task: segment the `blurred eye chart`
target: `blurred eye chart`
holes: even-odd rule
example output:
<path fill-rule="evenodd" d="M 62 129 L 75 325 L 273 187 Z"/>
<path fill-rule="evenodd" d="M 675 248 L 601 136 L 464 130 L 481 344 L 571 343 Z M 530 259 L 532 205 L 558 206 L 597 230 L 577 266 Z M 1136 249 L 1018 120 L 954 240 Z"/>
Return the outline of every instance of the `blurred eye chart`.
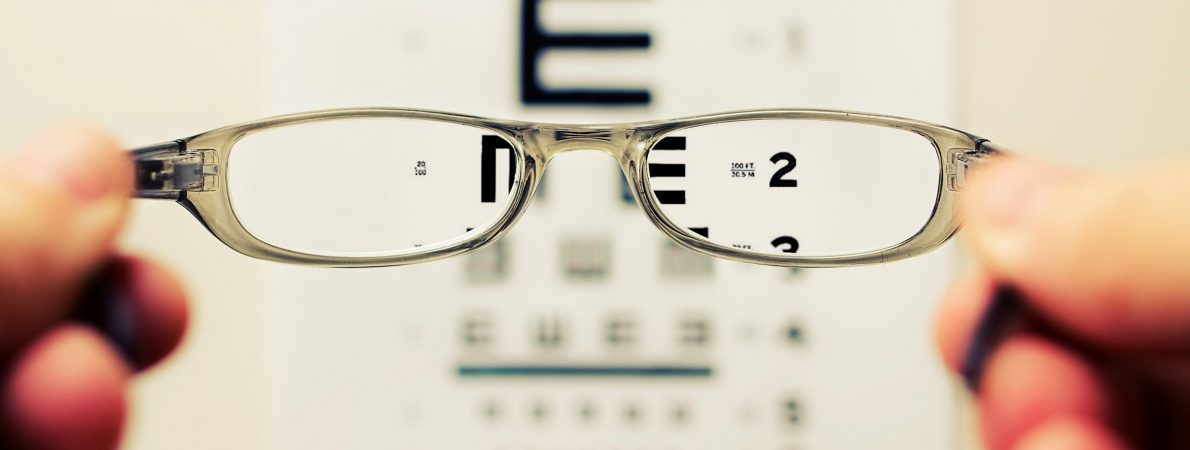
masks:
<path fill-rule="evenodd" d="M 268 303 L 272 309 L 272 442 L 280 449 L 430 449 L 453 450 L 616 449 L 800 450 L 880 448 L 949 449 L 957 447 L 957 389 L 941 368 L 929 338 L 932 312 L 958 260 L 954 245 L 903 262 L 856 268 L 791 270 L 711 259 L 678 246 L 652 226 L 633 198 L 615 161 L 598 152 L 574 152 L 551 161 L 527 215 L 501 241 L 472 254 L 427 264 L 375 269 L 329 269 L 271 265 Z M 809 2 L 798 0 L 362 0 L 354 1 L 272 0 L 266 3 L 268 113 L 352 106 L 396 106 L 534 121 L 591 123 L 647 120 L 763 107 L 801 107 L 860 110 L 954 123 L 955 0 Z M 915 211 L 888 210 L 872 214 L 892 220 Z M 343 207 L 372 207 L 344 197 Z"/>

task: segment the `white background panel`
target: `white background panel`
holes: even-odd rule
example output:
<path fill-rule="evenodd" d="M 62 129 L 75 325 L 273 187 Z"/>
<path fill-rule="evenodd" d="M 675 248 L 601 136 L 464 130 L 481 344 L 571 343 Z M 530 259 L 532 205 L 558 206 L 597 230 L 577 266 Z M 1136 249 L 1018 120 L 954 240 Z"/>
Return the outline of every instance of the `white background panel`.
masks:
<path fill-rule="evenodd" d="M 277 360 L 278 447 L 285 448 L 681 448 L 686 449 L 953 448 L 954 390 L 933 356 L 927 335 L 929 311 L 950 273 L 955 253 L 948 247 L 919 259 L 877 267 L 796 271 L 709 260 L 669 244 L 636 207 L 621 200 L 619 172 L 613 160 L 596 153 L 563 155 L 548 166 L 543 194 L 498 250 L 420 266 L 350 271 L 278 267 L 272 270 Z M 539 107 L 519 102 L 519 2 L 357 2 L 332 6 L 310 0 L 269 3 L 270 108 L 278 112 L 347 105 L 407 106 L 553 122 L 641 120 L 745 108 L 804 106 L 870 110 L 941 121 L 953 118 L 950 1 L 920 0 L 910 5 L 858 0 L 841 7 L 777 1 L 723 2 L 642 0 L 621 2 L 545 1 L 542 15 L 547 31 L 648 31 L 652 45 L 647 51 L 549 51 L 540 61 L 540 77 L 548 87 L 644 87 L 653 95 L 650 105 L 631 107 Z M 461 364 L 704 365 L 712 375 L 693 378 L 476 379 L 458 374 Z M 538 322 L 555 317 L 563 324 L 565 345 L 543 350 L 535 340 Z M 681 344 L 682 320 L 703 317 L 710 332 L 704 348 Z M 617 347 L 607 342 L 611 321 L 632 321 L 634 343 Z M 469 319 L 483 321 L 489 345 L 471 349 L 463 335 Z M 504 275 L 476 280 L 480 261 L 503 261 Z M 797 424 L 789 424 L 787 401 L 796 401 Z M 800 329 L 800 340 L 788 338 L 792 327 Z"/>

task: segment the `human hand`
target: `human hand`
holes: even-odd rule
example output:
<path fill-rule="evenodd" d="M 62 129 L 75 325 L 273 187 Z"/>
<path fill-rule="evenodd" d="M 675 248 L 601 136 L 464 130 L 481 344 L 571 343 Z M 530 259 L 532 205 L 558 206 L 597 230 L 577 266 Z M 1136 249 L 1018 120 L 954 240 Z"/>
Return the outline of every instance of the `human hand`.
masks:
<path fill-rule="evenodd" d="M 0 448 L 73 449 L 109 449 L 117 446 L 126 408 L 125 392 L 132 374 L 164 358 L 180 341 L 188 318 L 183 288 L 168 272 L 144 260 L 115 253 L 112 242 L 126 216 L 133 179 L 131 161 L 110 136 L 88 127 L 74 126 L 52 131 L 31 142 L 22 152 L 0 165 Z M 88 305 L 109 311 L 115 321 L 126 320 L 123 330 L 125 341 L 119 346 L 79 318 L 78 311 Z M 111 292 L 95 292 L 97 287 L 107 287 Z"/>
<path fill-rule="evenodd" d="M 975 175 L 960 211 L 966 221 L 964 235 L 980 267 L 955 282 L 942 303 L 935 326 L 937 343 L 947 365 L 958 372 L 971 357 L 972 338 L 995 295 L 1008 302 L 1016 294 L 1026 317 L 985 355 L 973 354 L 984 370 L 966 380 L 975 390 L 984 442 L 988 449 L 1061 449 L 1188 448 L 1190 440 L 1190 336 L 1190 160 L 1121 174 L 1091 174 L 1060 171 L 1023 158 L 1014 157 L 988 164 Z"/>

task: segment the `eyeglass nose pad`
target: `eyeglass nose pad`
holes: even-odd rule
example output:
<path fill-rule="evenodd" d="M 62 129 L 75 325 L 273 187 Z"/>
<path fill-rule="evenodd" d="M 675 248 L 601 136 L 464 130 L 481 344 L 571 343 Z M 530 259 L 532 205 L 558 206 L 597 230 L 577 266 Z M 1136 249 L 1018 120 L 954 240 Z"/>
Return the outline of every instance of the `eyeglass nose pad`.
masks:
<path fill-rule="evenodd" d="M 622 174 L 621 181 L 621 201 L 627 205 L 632 204 L 645 208 L 646 206 L 641 197 L 645 196 L 644 185 L 641 179 L 641 173 L 637 168 L 638 162 L 634 159 L 625 157 L 620 164 Z"/>

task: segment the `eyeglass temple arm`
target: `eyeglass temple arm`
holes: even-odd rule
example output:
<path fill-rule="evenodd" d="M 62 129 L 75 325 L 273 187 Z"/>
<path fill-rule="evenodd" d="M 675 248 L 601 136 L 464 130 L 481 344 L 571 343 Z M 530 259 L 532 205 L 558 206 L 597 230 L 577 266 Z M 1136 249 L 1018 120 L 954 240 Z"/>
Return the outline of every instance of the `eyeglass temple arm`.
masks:
<path fill-rule="evenodd" d="M 134 149 L 130 151 L 135 165 L 135 188 L 137 197 L 146 198 L 178 200 L 182 198 L 185 192 L 204 191 L 213 190 L 214 177 L 218 170 L 213 151 L 188 151 L 184 140 L 177 140 Z"/>
<path fill-rule="evenodd" d="M 1006 152 L 999 146 L 986 139 L 981 139 L 978 143 L 976 152 L 978 153 L 980 157 L 992 157 L 1006 154 Z"/>

